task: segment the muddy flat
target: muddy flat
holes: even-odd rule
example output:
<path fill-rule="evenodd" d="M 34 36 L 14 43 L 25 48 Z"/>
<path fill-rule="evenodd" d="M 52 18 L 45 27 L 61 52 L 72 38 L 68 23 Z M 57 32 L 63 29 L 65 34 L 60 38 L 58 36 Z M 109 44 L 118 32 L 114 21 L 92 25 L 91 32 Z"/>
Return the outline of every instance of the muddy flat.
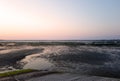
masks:
<path fill-rule="evenodd" d="M 42 52 L 43 49 L 38 48 L 40 49 L 36 48 L 33 48 L 35 49 L 25 49 L 11 52 L 4 54 L 0 54 L 0 66 L 10 65 L 14 64 L 18 61 L 19 61 L 24 58 L 25 58 L 25 56 L 33 54 L 40 52 Z"/>

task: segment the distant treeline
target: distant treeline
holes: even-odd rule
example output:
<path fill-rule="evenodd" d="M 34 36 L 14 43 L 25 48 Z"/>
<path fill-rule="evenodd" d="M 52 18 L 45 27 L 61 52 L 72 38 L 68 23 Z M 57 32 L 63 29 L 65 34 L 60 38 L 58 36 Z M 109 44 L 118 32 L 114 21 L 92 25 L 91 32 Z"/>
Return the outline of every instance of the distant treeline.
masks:
<path fill-rule="evenodd" d="M 11 42 L 13 41 L 7 42 L 0 42 L 0 46 L 16 46 L 27 45 L 34 46 L 47 45 L 64 45 L 75 46 L 82 45 L 95 46 L 120 46 L 120 40 L 98 40 L 94 41 L 89 41 L 85 42 L 87 41 L 83 42 L 85 41 L 79 42 L 81 41 L 77 42 L 79 41 L 75 42 L 76 41 L 72 42 L 73 41 L 66 42 L 65 41 L 63 42 L 58 41 L 60 42 L 34 42 L 36 41 L 31 42 L 27 41 L 28 42 Z"/>

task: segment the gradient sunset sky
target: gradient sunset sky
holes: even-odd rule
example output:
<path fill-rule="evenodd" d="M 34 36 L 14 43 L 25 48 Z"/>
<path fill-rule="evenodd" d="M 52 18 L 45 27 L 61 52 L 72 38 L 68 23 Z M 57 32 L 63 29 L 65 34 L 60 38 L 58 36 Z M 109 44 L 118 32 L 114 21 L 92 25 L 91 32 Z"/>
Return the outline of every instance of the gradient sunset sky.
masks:
<path fill-rule="evenodd" d="M 120 39 L 120 0 L 0 0 L 0 39 L 13 40 L 77 40 L 96 39 Z"/>

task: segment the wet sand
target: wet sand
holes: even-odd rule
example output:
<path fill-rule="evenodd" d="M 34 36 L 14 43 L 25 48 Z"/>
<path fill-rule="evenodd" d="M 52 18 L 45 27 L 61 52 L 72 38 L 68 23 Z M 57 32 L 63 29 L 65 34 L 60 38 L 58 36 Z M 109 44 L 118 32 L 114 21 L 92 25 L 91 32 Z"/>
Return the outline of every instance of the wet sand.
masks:
<path fill-rule="evenodd" d="M 18 81 L 120 81 L 120 80 L 115 78 L 119 78 L 119 71 L 120 73 L 119 66 L 119 61 L 120 55 L 119 56 L 120 51 L 120 48 L 116 47 L 117 48 L 110 47 L 112 48 L 104 47 L 97 47 L 79 46 L 75 47 L 65 46 L 40 46 L 34 47 L 36 46 L 31 46 L 31 48 L 22 47 L 16 46 L 12 48 L 10 48 L 11 51 L 8 50 L 10 49 L 8 48 L 1 48 L 0 55 L 0 68 L 3 67 L 8 66 L 12 66 L 16 68 L 18 64 L 17 63 L 21 61 L 26 60 L 26 56 L 29 57 L 33 58 L 33 60 L 29 62 L 25 65 L 23 66 L 27 66 L 27 68 L 31 68 L 33 69 L 37 67 L 38 66 L 47 65 L 43 59 L 42 63 L 43 61 L 43 64 L 39 62 L 41 62 L 41 58 L 44 59 L 47 59 L 47 61 L 53 63 L 55 66 L 54 72 L 57 68 L 57 71 L 61 71 L 65 72 L 61 74 L 55 73 L 50 74 L 52 73 L 49 71 L 49 67 L 45 73 L 41 72 L 37 72 L 19 75 L 18 77 L 18 75 L 13 78 L 14 77 L 8 77 L 0 79 L 0 81 L 16 81 L 15 78 L 15 77 L 21 80 Z M 88 75 L 76 74 L 75 72 L 80 73 L 84 72 L 85 70 L 86 74 L 89 74 L 89 77 Z M 9 52 L 3 52 L 1 51 L 6 51 L 6 50 Z M 33 66 L 35 67 L 30 67 L 29 67 L 30 65 Z M 38 70 L 42 70 L 40 69 L 38 68 Z M 54 68 L 52 67 L 51 67 L 52 69 Z M 18 67 L 20 67 L 19 65 Z M 117 59 L 119 60 L 116 60 Z M 91 73 L 93 74 L 90 74 Z M 108 77 L 110 78 L 107 78 Z"/>
<path fill-rule="evenodd" d="M 67 73 L 63 73 L 65 74 L 53 74 L 40 77 L 34 78 L 27 80 L 24 81 L 120 81 L 120 79 L 110 78 L 105 77 L 91 76 L 86 76 L 88 75 L 84 76 L 86 75 L 73 74 Z"/>
<path fill-rule="evenodd" d="M 34 48 L 32 49 L 25 49 L 11 52 L 4 54 L 0 54 L 0 67 L 7 65 L 10 66 L 8 65 L 13 65 L 17 63 L 17 61 L 19 61 L 24 58 L 25 58 L 25 56 L 33 54 L 40 52 L 42 52 L 43 49 L 41 48 Z"/>
<path fill-rule="evenodd" d="M 33 72 L 19 75 L 2 78 L 0 78 L 0 81 L 120 81 L 120 79 L 111 78 L 105 77 L 92 76 L 84 75 L 75 74 L 65 73 L 54 72 L 50 71 L 52 72 L 48 71 L 36 71 L 38 72 Z"/>

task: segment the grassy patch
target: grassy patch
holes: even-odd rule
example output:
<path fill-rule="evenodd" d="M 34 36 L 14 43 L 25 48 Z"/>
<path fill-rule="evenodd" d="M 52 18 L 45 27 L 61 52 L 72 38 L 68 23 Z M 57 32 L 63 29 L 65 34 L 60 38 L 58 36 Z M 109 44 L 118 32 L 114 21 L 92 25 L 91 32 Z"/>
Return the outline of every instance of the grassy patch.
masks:
<path fill-rule="evenodd" d="M 22 70 L 10 71 L 11 72 L 0 73 L 0 77 L 5 77 L 17 75 L 25 73 L 27 73 L 35 71 L 36 70 L 28 69 L 22 69 Z"/>

